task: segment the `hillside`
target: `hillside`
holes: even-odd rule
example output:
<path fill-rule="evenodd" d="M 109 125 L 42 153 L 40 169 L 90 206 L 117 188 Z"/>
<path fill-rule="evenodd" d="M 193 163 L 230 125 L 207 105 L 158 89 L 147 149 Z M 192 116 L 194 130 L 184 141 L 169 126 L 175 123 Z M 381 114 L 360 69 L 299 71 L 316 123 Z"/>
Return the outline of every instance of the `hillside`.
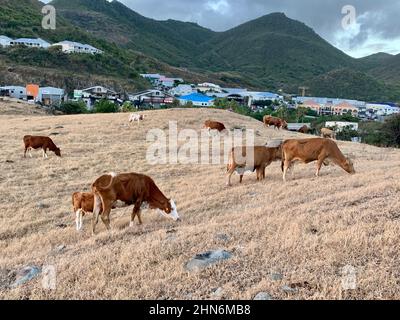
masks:
<path fill-rule="evenodd" d="M 381 149 L 359 144 L 339 143 L 343 152 L 354 156 L 357 175 L 351 176 L 334 166 L 323 167 L 320 179 L 314 178 L 315 165 L 297 165 L 294 178 L 283 184 L 279 162 L 267 168 L 267 181 L 257 184 L 254 175 L 246 176 L 243 185 L 239 185 L 237 175 L 233 179 L 234 187 L 225 187 L 225 165 L 149 165 L 145 158 L 150 143 L 146 142 L 146 133 L 152 128 L 161 128 L 168 135 L 168 121 L 178 119 L 178 128 L 199 130 L 203 121 L 210 118 L 223 121 L 229 128 L 239 126 L 257 130 L 256 143 L 261 144 L 272 138 L 304 137 L 295 133 L 281 132 L 264 128 L 260 122 L 227 111 L 187 109 L 152 111 L 141 126 L 127 126 L 127 114 L 70 116 L 54 117 L 0 116 L 0 191 L 3 200 L 0 205 L 0 298 L 35 299 L 158 299 L 251 299 L 260 291 L 268 292 L 275 299 L 399 299 L 398 277 L 399 233 L 400 151 L 391 149 Z M 114 231 L 107 233 L 100 221 L 96 237 L 90 235 L 90 217 L 85 217 L 83 232 L 75 232 L 75 217 L 71 210 L 71 193 L 77 191 L 89 190 L 90 185 L 98 176 L 111 171 L 121 172 L 134 171 L 151 175 L 165 194 L 176 200 L 182 223 L 175 223 L 159 216 L 156 212 L 145 210 L 143 214 L 144 226 L 128 227 L 131 209 L 115 209 L 110 217 Z M 57 286 L 55 291 L 42 290 L 40 277 L 16 289 L 3 288 L 14 280 L 14 271 L 26 265 L 54 265 L 57 273 Z M 24 134 L 47 134 L 58 132 L 53 138 L 62 150 L 63 157 L 43 160 L 38 151 L 32 159 L 23 159 L 21 140 Z M 233 253 L 233 258 L 198 273 L 187 273 L 183 265 L 195 255 L 213 249 L 224 249 Z M 348 265 L 355 266 L 357 274 L 357 290 L 342 291 L 342 269 Z M 281 288 L 286 284 L 296 289 L 288 294 Z M 212 296 L 216 288 L 222 288 L 221 296 Z"/>

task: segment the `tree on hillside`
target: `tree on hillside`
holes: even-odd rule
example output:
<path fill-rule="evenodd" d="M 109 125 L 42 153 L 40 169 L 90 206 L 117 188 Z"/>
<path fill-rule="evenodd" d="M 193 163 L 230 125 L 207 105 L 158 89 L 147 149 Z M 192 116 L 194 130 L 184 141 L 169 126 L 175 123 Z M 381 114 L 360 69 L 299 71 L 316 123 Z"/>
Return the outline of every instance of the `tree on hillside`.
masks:
<path fill-rule="evenodd" d="M 388 146 L 400 147 L 400 116 L 399 114 L 391 117 L 386 120 L 384 124 L 382 129 L 385 142 Z"/>
<path fill-rule="evenodd" d="M 96 103 L 94 107 L 94 112 L 97 113 L 114 113 L 119 111 L 119 106 L 114 103 L 108 100 L 103 99 L 97 102 Z"/>

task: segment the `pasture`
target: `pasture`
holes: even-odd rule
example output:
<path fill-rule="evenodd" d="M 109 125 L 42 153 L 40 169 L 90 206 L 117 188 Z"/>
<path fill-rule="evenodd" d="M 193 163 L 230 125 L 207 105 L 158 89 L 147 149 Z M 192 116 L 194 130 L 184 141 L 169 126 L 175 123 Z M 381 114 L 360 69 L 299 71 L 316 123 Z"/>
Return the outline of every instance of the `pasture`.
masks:
<path fill-rule="evenodd" d="M 274 138 L 307 137 L 305 135 L 265 128 L 261 122 L 225 111 L 185 109 L 144 112 L 145 121 L 128 126 L 129 114 L 105 114 L 68 116 L 18 115 L 0 115 L 0 299 L 252 299 L 259 291 L 267 292 L 275 299 L 400 299 L 400 261 L 400 151 L 350 143 L 338 142 L 343 154 L 353 154 L 356 174 L 351 176 L 336 166 L 322 167 L 321 178 L 314 178 L 315 164 L 296 166 L 294 177 L 289 174 L 287 183 L 283 183 L 280 163 L 276 162 L 267 168 L 265 182 L 256 182 L 254 174 L 245 177 L 243 184 L 239 186 L 237 174 L 232 177 L 233 187 L 226 187 L 226 165 L 183 165 L 179 164 L 149 165 L 145 157 L 147 148 L 146 133 L 150 128 L 159 128 L 168 133 L 168 120 L 178 120 L 178 127 L 200 130 L 204 121 L 210 119 L 223 122 L 228 129 L 238 126 L 256 130 L 256 142 L 261 145 Z M 167 197 L 173 197 L 183 222 L 176 223 L 148 210 L 142 211 L 143 225 L 129 228 L 131 207 L 114 209 L 111 214 L 112 232 L 107 232 L 100 220 L 95 237 L 91 235 L 91 214 L 85 216 L 82 233 L 75 230 L 75 216 L 72 211 L 71 194 L 76 191 L 89 191 L 91 184 L 99 175 L 111 172 L 137 172 L 150 175 Z M 56 267 L 57 285 L 55 290 L 43 290 L 40 277 L 16 288 L 4 288 L 14 271 L 27 265 L 52 265 Z M 49 135 L 61 149 L 62 159 L 49 152 L 49 159 L 42 159 L 40 151 L 33 151 L 33 158 L 24 158 L 22 137 L 27 134 Z M 224 249 L 233 253 L 233 258 L 196 273 L 188 273 L 183 265 L 195 255 L 213 249 Z M 357 286 L 356 290 L 344 290 L 342 269 L 348 264 L 356 268 Z M 292 292 L 282 290 L 283 285 L 295 288 Z M 223 288 L 219 296 L 212 295 L 216 288 Z M 282 275 L 282 279 L 275 280 L 273 274 Z"/>

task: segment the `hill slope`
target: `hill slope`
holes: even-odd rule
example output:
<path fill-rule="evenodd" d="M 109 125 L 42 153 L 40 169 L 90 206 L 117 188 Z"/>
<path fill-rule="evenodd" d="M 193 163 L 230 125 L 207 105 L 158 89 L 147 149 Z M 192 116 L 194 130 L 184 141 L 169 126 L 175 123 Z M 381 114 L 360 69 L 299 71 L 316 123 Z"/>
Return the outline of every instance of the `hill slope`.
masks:
<path fill-rule="evenodd" d="M 398 274 L 399 222 L 400 162 L 399 151 L 349 143 L 338 143 L 345 154 L 354 154 L 357 175 L 351 176 L 334 166 L 324 167 L 320 179 L 314 178 L 315 165 L 297 165 L 294 179 L 283 184 L 279 162 L 267 168 L 267 181 L 258 184 L 253 175 L 245 177 L 243 185 L 239 185 L 237 176 L 231 189 L 225 186 L 226 165 L 149 165 L 145 157 L 150 143 L 145 141 L 149 128 L 161 128 L 168 136 L 168 121 L 178 119 L 178 128 L 199 130 L 203 121 L 210 118 L 223 121 L 228 127 L 241 126 L 259 131 L 255 141 L 261 145 L 271 138 L 304 136 L 264 128 L 260 122 L 225 111 L 188 109 L 150 112 L 144 126 L 129 128 L 125 114 L 48 117 L 37 118 L 9 116 L 0 116 L 0 192 L 4 199 L 0 204 L 0 298 L 37 299 L 71 298 L 78 299 L 127 299 L 150 298 L 177 299 L 218 298 L 211 294 L 221 286 L 223 299 L 252 299 L 259 291 L 266 291 L 276 299 L 399 299 Z M 75 232 L 74 215 L 71 211 L 71 193 L 88 189 L 97 176 L 112 171 L 121 172 L 134 171 L 151 175 L 166 195 L 175 199 L 183 221 L 178 224 L 161 217 L 155 212 L 145 210 L 143 214 L 144 226 L 128 227 L 131 209 L 115 209 L 111 216 L 113 230 L 109 235 L 100 222 L 97 236 L 90 236 L 90 217 L 86 217 L 82 233 Z M 57 272 L 57 290 L 42 290 L 40 277 L 19 288 L 10 290 L 2 287 L 13 280 L 13 271 L 27 265 L 54 265 Z M 41 159 L 39 151 L 32 159 L 22 159 L 21 138 L 24 134 L 48 134 L 54 131 L 60 133 L 53 139 L 62 148 L 63 158 Z M 219 248 L 232 251 L 233 258 L 197 274 L 187 273 L 182 266 L 196 254 Z M 347 265 L 355 266 L 357 274 L 357 290 L 342 291 L 342 270 Z M 282 289 L 284 285 L 293 285 L 298 291 L 286 294 Z M 271 273 L 282 274 L 283 280 L 272 280 Z M 60 229 L 56 225 L 61 223 L 68 226 Z M 61 251 L 56 248 L 61 245 L 66 247 Z"/>

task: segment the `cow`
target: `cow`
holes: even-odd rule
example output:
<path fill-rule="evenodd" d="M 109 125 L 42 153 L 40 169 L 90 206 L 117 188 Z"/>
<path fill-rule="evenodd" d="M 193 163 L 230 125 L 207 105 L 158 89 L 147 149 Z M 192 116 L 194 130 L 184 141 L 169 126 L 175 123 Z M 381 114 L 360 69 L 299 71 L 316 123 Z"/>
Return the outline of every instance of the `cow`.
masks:
<path fill-rule="evenodd" d="M 211 130 L 217 130 L 219 133 L 226 132 L 227 129 L 223 123 L 209 120 L 207 120 L 206 122 L 205 120 L 204 127 L 202 128 L 208 129 L 208 134 L 211 135 Z"/>
<path fill-rule="evenodd" d="M 29 154 L 32 159 L 31 149 L 37 149 L 42 148 L 43 154 L 43 158 L 48 158 L 47 151 L 48 150 L 54 152 L 57 156 L 61 157 L 61 152 L 60 148 L 57 147 L 52 140 L 52 139 L 46 136 L 35 136 L 27 135 L 23 138 L 25 149 L 24 156 L 26 159 L 26 154 L 29 150 Z"/>
<path fill-rule="evenodd" d="M 307 134 L 309 133 L 309 129 L 307 125 L 305 125 L 301 127 L 298 131 L 300 133 Z"/>
<path fill-rule="evenodd" d="M 355 172 L 352 161 L 344 156 L 335 142 L 329 139 L 321 138 L 312 138 L 310 139 L 305 139 L 297 140 L 293 139 L 285 141 L 282 146 L 282 162 L 283 180 L 286 181 L 286 176 L 288 169 L 290 169 L 295 161 L 300 161 L 307 164 L 312 162 L 317 161 L 317 166 L 316 175 L 318 178 L 322 164 L 327 165 L 330 160 L 350 174 L 354 174 Z"/>
<path fill-rule="evenodd" d="M 82 229 L 83 219 L 84 216 L 89 212 L 93 212 L 94 206 L 94 193 L 90 192 L 75 192 L 72 196 L 72 200 L 73 210 L 76 216 L 76 230 L 78 231 Z"/>
<path fill-rule="evenodd" d="M 321 137 L 323 138 L 327 138 L 336 139 L 336 134 L 333 130 L 326 128 L 322 128 L 321 131 Z"/>
<path fill-rule="evenodd" d="M 92 223 L 92 233 L 94 234 L 100 216 L 107 229 L 110 230 L 110 220 L 109 216 L 112 208 L 112 204 L 119 200 L 125 202 L 126 205 L 134 205 L 129 226 L 133 228 L 133 221 L 137 215 L 140 224 L 142 224 L 141 215 L 141 209 L 148 205 L 150 209 L 157 209 L 161 215 L 172 219 L 179 222 L 180 220 L 174 200 L 166 198 L 151 177 L 137 173 L 127 173 L 119 174 L 113 173 L 99 177 L 92 185 L 92 191 L 95 195 L 94 208 L 94 213 Z"/>
<path fill-rule="evenodd" d="M 257 180 L 260 181 L 265 179 L 265 169 L 274 161 L 281 160 L 281 144 L 277 147 L 258 146 L 250 147 L 245 146 L 232 148 L 229 155 L 229 159 L 227 167 L 227 173 L 228 177 L 227 182 L 227 186 L 231 186 L 231 178 L 232 174 L 236 171 L 240 176 L 240 183 L 242 183 L 244 174 L 247 171 L 256 171 Z"/>
<path fill-rule="evenodd" d="M 136 121 L 137 121 L 139 125 L 141 120 L 142 122 L 144 119 L 144 115 L 142 114 L 132 113 L 129 118 L 129 123 Z"/>
<path fill-rule="evenodd" d="M 288 126 L 287 122 L 279 118 L 270 116 L 271 115 L 267 115 L 263 117 L 263 122 L 266 127 L 273 126 L 274 126 L 274 128 L 279 130 L 279 129 L 283 128 L 283 129 L 287 130 Z"/>

